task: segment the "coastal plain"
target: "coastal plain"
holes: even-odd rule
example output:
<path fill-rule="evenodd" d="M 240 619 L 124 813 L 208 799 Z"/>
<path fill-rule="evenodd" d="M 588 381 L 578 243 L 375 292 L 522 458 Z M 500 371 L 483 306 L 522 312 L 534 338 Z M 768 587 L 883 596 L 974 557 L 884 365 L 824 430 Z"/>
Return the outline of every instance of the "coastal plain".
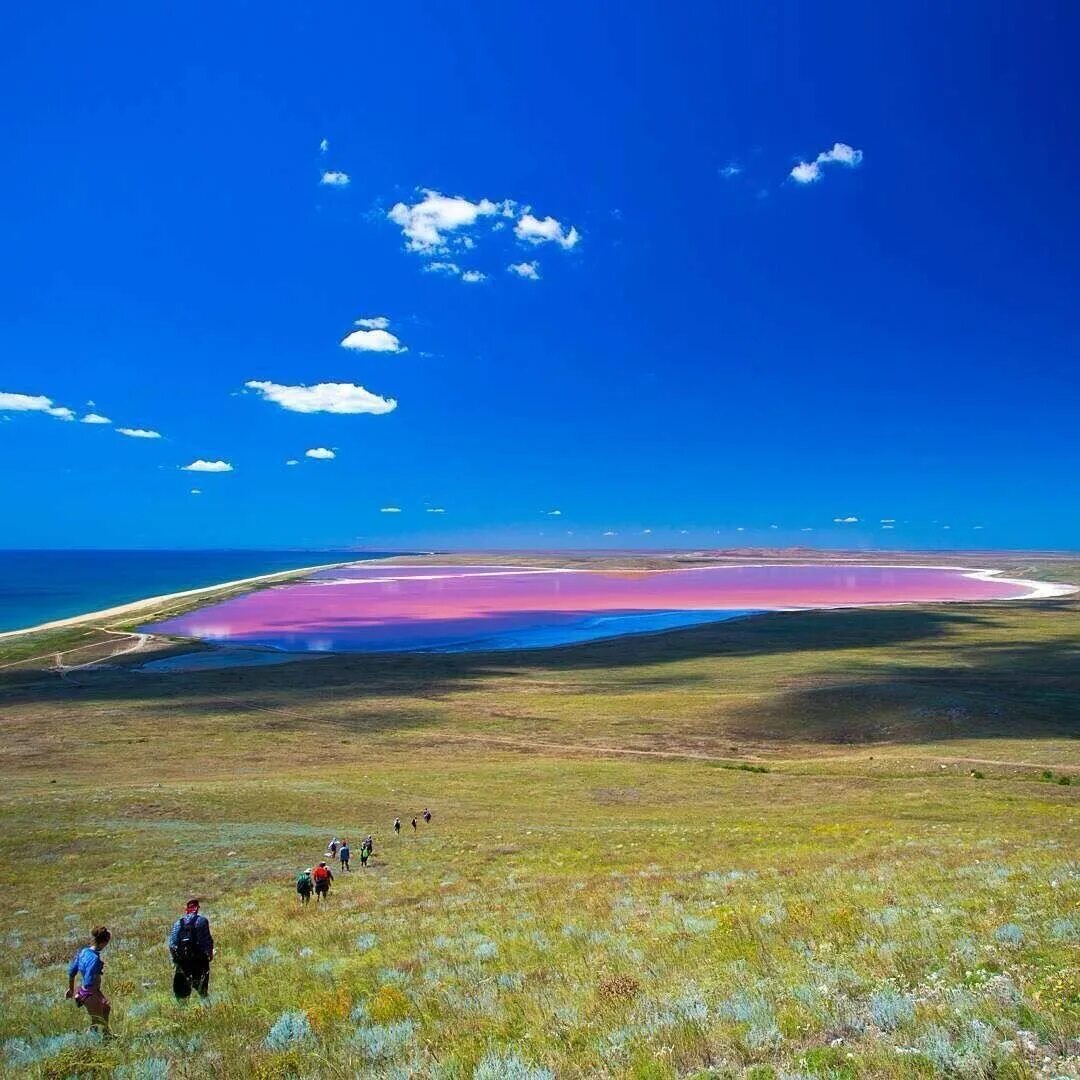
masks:
<path fill-rule="evenodd" d="M 1080 939 L 1077 798 L 1080 781 L 1080 606 L 1075 595 L 1034 600 L 790 612 L 552 649 L 444 654 L 329 654 L 302 663 L 156 673 L 140 669 L 147 660 L 210 646 L 139 637 L 144 621 L 180 613 L 207 598 L 168 598 L 156 607 L 0 641 L 0 1066 L 8 1076 L 211 1077 L 638 1077 L 1080 1077 Z M 165 934 L 189 893 L 202 896 L 219 945 L 210 1003 L 181 1008 L 171 999 Z M 120 1039 L 101 1043 L 63 995 L 66 962 L 94 923 L 113 928 L 105 979 Z M 291 883 L 336 834 L 358 843 L 370 831 L 377 841 L 371 867 L 340 875 L 326 908 L 300 910 Z M 978 562 L 1014 577 L 1077 583 L 1080 561 L 1066 557 L 1005 555 Z M 427 806 L 434 818 L 413 831 L 409 819 Z M 582 554 L 565 565 L 618 565 Z M 652 555 L 635 566 L 670 566 L 672 558 Z"/>

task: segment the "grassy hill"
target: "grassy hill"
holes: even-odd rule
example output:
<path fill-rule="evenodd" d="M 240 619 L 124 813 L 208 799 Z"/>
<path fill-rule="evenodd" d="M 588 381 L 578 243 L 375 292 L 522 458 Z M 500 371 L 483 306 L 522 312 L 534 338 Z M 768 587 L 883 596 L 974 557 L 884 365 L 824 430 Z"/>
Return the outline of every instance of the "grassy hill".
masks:
<path fill-rule="evenodd" d="M 59 677 L 31 664 L 0 672 L 0 1069 L 13 1076 L 188 1077 L 719 1077 L 1052 1077 L 1080 1075 L 1080 936 L 1077 806 L 1080 785 L 1080 604 L 1066 601 L 796 613 L 553 651 L 450 656 L 334 657 L 270 667 L 153 676 L 122 666 Z M 201 895 L 219 944 L 210 1005 L 174 1003 L 164 937 L 189 893 Z M 66 961 L 96 922 L 114 929 L 104 980 L 121 1038 L 105 1044 L 81 1034 L 86 1019 L 63 998 Z M 336 833 L 357 843 L 369 831 L 377 837 L 373 866 L 340 876 L 327 908 L 299 910 L 291 882 Z M 1025 563 L 1027 573 L 1076 581 L 1078 565 Z M 435 819 L 413 833 L 408 819 L 426 805 Z M 13 638 L 11 658 L 37 655 Z"/>

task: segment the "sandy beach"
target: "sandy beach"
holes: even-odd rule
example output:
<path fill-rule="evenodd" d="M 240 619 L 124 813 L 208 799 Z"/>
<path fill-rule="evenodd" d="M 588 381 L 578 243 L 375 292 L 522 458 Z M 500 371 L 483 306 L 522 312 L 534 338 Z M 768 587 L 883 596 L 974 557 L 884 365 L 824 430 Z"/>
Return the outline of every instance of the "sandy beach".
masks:
<path fill-rule="evenodd" d="M 333 569 L 353 564 L 347 561 L 274 572 L 171 593 L 158 595 L 108 608 L 24 628 L 0 632 L 0 640 L 20 636 L 97 623 L 136 614 L 145 609 L 159 607 L 181 600 L 201 596 L 208 596 L 217 592 L 239 587 L 252 586 L 306 575 L 318 571 Z"/>

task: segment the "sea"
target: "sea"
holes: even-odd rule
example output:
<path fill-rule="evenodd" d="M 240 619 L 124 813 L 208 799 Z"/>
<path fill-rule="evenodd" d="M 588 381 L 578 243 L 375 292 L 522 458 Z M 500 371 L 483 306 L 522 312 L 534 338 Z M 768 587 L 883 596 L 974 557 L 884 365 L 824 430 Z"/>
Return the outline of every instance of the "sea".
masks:
<path fill-rule="evenodd" d="M 387 557 L 403 553 L 341 550 L 0 550 L 0 631 L 22 629 L 151 597 L 279 571 L 356 560 Z"/>

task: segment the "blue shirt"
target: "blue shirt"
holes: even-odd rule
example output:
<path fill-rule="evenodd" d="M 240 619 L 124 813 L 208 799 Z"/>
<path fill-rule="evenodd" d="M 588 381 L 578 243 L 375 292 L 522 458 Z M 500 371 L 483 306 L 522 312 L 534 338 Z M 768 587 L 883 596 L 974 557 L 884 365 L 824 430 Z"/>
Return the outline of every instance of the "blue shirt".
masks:
<path fill-rule="evenodd" d="M 170 949 L 175 950 L 181 930 L 182 924 L 192 924 L 196 942 L 201 951 L 209 957 L 213 951 L 213 941 L 210 931 L 208 919 L 199 913 L 192 915 L 184 915 L 175 922 L 168 937 L 168 945 Z"/>
<path fill-rule="evenodd" d="M 341 847 L 339 851 L 339 857 L 343 860 L 347 860 L 350 855 L 350 850 L 348 845 L 344 843 Z"/>
<path fill-rule="evenodd" d="M 83 987 L 96 988 L 100 982 L 104 965 L 99 953 L 93 948 L 88 946 L 81 949 L 75 956 L 69 966 L 68 972 L 69 978 L 79 973 Z"/>

